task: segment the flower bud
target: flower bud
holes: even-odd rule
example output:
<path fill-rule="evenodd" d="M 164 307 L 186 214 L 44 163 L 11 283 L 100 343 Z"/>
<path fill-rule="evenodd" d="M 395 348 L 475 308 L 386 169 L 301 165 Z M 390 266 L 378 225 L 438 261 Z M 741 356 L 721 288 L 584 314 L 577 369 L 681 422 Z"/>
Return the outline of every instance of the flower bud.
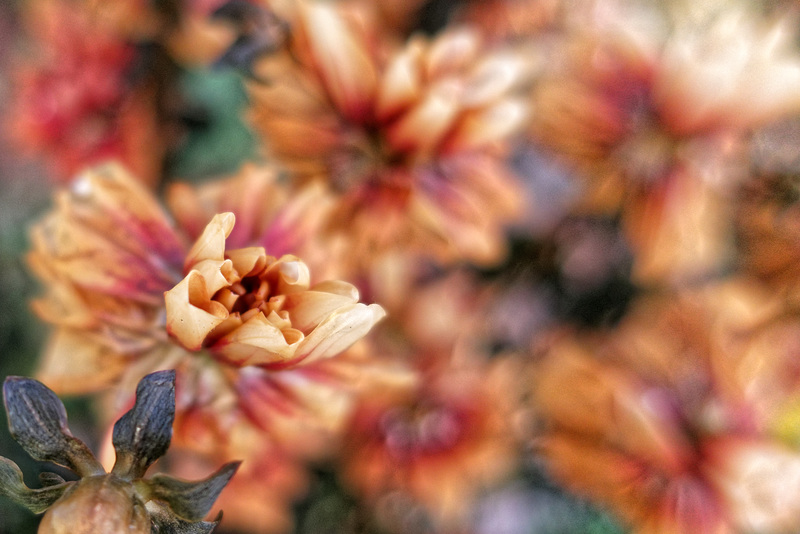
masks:
<path fill-rule="evenodd" d="M 44 515 L 38 533 L 43 534 L 91 534 L 121 532 L 129 534 L 150 534 L 151 524 L 144 502 L 136 493 L 132 484 L 121 479 L 114 474 L 84 478 L 63 495 Z"/>

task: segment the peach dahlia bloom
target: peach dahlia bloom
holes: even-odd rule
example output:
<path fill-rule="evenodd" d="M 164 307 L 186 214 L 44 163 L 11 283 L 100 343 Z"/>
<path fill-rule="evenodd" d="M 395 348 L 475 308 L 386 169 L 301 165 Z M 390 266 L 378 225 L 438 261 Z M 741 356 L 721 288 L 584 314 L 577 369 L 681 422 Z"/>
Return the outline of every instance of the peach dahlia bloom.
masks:
<path fill-rule="evenodd" d="M 774 305 L 753 299 L 748 285 L 734 285 L 700 293 L 643 301 L 623 322 L 617 331 L 606 334 L 562 335 L 550 340 L 535 382 L 535 397 L 546 427 L 538 444 L 553 476 L 567 488 L 609 507 L 639 533 L 698 533 L 795 532 L 800 525 L 800 501 L 796 492 L 800 452 L 772 430 L 773 422 L 780 413 L 774 393 L 761 388 L 772 372 L 771 356 L 742 355 Z M 774 474 L 785 470 L 787 477 Z"/>
<path fill-rule="evenodd" d="M 264 145 L 292 171 L 299 184 L 322 180 L 338 197 L 337 207 L 328 219 L 330 230 L 348 236 L 351 253 L 368 261 L 386 250 L 420 251 L 443 259 L 464 258 L 484 262 L 496 260 L 503 250 L 501 229 L 522 207 L 517 186 L 502 158 L 505 140 L 523 123 L 527 106 L 513 94 L 527 73 L 524 57 L 509 51 L 482 51 L 478 33 L 467 29 L 451 30 L 430 41 L 418 35 L 397 51 L 383 36 L 371 33 L 369 21 L 363 11 L 323 2 L 301 2 L 290 15 L 291 33 L 284 50 L 258 59 L 253 68 L 257 81 L 249 83 L 252 124 L 264 137 Z"/>
<path fill-rule="evenodd" d="M 115 164 L 89 170 L 58 196 L 58 207 L 31 230 L 33 247 L 28 260 L 45 285 L 46 294 L 34 303 L 35 312 L 56 327 L 38 374 L 60 392 L 85 393 L 117 385 L 118 398 L 108 417 L 126 405 L 137 379 L 153 369 L 174 368 L 178 370 L 177 434 L 186 429 L 186 442 L 203 451 L 205 428 L 218 428 L 220 435 L 235 436 L 234 428 L 302 454 L 308 437 L 334 433 L 347 412 L 354 389 L 343 379 L 360 367 L 368 377 L 371 362 L 356 358 L 330 359 L 358 340 L 384 315 L 381 307 L 358 303 L 358 292 L 348 283 L 333 281 L 311 283 L 308 267 L 296 257 L 269 258 L 262 247 L 225 249 L 225 234 L 232 234 L 233 216 L 227 213 L 214 218 L 192 248 L 152 195 Z M 236 185 L 261 183 L 261 189 L 281 190 L 273 174 L 248 167 L 229 182 L 232 199 L 236 198 Z M 225 440 L 209 441 L 211 450 L 227 456 L 232 447 L 245 456 L 244 439 L 237 439 L 234 447 Z M 213 196 L 201 186 L 196 196 L 209 200 Z M 273 212 L 274 220 L 287 220 L 280 210 Z M 279 243 L 293 242 L 284 235 Z M 209 289 L 223 281 L 211 294 Z"/>

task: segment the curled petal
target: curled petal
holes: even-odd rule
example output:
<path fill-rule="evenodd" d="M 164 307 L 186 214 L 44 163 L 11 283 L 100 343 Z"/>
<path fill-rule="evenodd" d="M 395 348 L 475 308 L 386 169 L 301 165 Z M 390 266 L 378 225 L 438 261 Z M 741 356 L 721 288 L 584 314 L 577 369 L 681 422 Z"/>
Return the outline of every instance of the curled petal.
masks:
<path fill-rule="evenodd" d="M 206 226 L 202 234 L 193 245 L 185 261 L 184 266 L 186 270 L 192 269 L 195 264 L 203 260 L 224 260 L 225 240 L 230 234 L 234 226 L 235 218 L 234 213 L 223 213 L 215 215 L 211 222 Z"/>
<path fill-rule="evenodd" d="M 4 381 L 3 392 L 11 435 L 32 458 L 41 461 L 49 461 L 68 467 L 83 477 L 105 472 L 102 467 L 83 442 L 72 436 L 67 426 L 66 411 L 62 402 L 51 390 L 36 380 L 22 377 L 10 376 Z"/>
<path fill-rule="evenodd" d="M 3 457 L 0 457 L 0 495 L 4 495 L 19 504 L 38 514 L 43 512 L 62 496 L 64 492 L 73 482 L 64 483 L 62 478 L 61 483 L 37 489 L 30 489 L 24 483 L 21 471 L 15 463 Z"/>
<path fill-rule="evenodd" d="M 153 372 L 142 379 L 137 386 L 135 406 L 120 418 L 114 426 L 112 439 L 117 457 L 113 470 L 115 474 L 132 479 L 140 478 L 153 462 L 165 454 L 170 444 L 175 410 L 175 370 Z"/>
<path fill-rule="evenodd" d="M 376 304 L 367 305 L 359 303 L 339 310 L 330 316 L 309 334 L 298 346 L 296 359 L 307 363 L 316 360 L 337 355 L 366 335 L 373 326 L 385 316 L 384 308 Z"/>
<path fill-rule="evenodd" d="M 339 293 L 324 291 L 310 290 L 288 296 L 285 307 L 290 310 L 292 323 L 294 327 L 306 332 L 310 331 L 324 320 L 328 316 L 341 308 L 358 302 L 358 293 L 352 285 L 340 281 L 341 286 L 349 286 L 353 291 L 347 292 Z"/>
<path fill-rule="evenodd" d="M 238 469 L 240 462 L 232 462 L 225 465 L 215 473 L 204 480 L 191 482 L 177 479 L 167 475 L 157 474 L 145 482 L 148 487 L 149 497 L 163 501 L 169 506 L 171 510 L 181 518 L 191 521 L 197 521 L 206 516 L 219 495 Z"/>
<path fill-rule="evenodd" d="M 233 330 L 214 344 L 213 349 L 219 356 L 231 363 L 242 366 L 251 365 L 279 364 L 294 360 L 295 349 L 297 342 L 303 338 L 303 334 L 295 329 L 281 329 L 262 313 L 258 313 Z"/>
<path fill-rule="evenodd" d="M 164 294 L 167 317 L 167 331 L 189 350 L 199 350 L 209 333 L 226 319 L 228 315 L 227 309 L 221 303 L 211 300 L 205 279 L 199 271 L 192 271 L 179 284 Z"/>

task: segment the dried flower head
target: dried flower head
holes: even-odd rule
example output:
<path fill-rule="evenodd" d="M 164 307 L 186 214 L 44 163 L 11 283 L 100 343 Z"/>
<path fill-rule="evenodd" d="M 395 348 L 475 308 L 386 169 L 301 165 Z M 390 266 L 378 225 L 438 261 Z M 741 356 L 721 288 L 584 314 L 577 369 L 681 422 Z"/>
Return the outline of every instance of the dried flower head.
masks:
<path fill-rule="evenodd" d="M 123 532 L 146 534 L 155 531 L 166 533 L 210 533 L 218 523 L 203 521 L 217 497 L 236 471 L 238 462 L 229 463 L 205 480 L 190 482 L 159 474 L 147 479 L 143 478 L 150 465 L 165 454 L 170 444 L 175 406 L 175 371 L 161 371 L 145 376 L 138 385 L 135 405 L 114 426 L 113 437 L 116 459 L 113 469 L 108 474 L 82 441 L 72 436 L 68 428 L 65 408 L 54 392 L 38 381 L 20 377 L 9 377 L 4 381 L 3 392 L 11 435 L 35 460 L 52 462 L 67 467 L 81 477 L 78 481 L 65 481 L 57 475 L 48 474 L 43 481 L 47 484 L 42 489 L 30 489 L 24 484 L 21 471 L 12 461 L 0 457 L 0 492 L 37 513 L 46 511 L 39 529 L 41 534 L 85 534 Z"/>
<path fill-rule="evenodd" d="M 314 1 L 300 3 L 290 16 L 291 35 L 280 52 L 258 58 L 252 69 L 258 80 L 249 84 L 252 121 L 271 151 L 291 169 L 299 182 L 324 181 L 338 196 L 337 207 L 328 219 L 330 229 L 351 239 L 351 254 L 369 262 L 386 250 L 412 250 L 445 259 L 462 258 L 487 262 L 495 261 L 503 250 L 501 229 L 521 208 L 518 188 L 502 157 L 504 142 L 522 123 L 528 111 L 524 102 L 513 95 L 527 73 L 524 56 L 508 51 L 483 52 L 478 34 L 468 29 L 455 29 L 430 40 L 417 35 L 401 49 L 393 50 L 385 35 L 374 35 L 364 10 Z"/>

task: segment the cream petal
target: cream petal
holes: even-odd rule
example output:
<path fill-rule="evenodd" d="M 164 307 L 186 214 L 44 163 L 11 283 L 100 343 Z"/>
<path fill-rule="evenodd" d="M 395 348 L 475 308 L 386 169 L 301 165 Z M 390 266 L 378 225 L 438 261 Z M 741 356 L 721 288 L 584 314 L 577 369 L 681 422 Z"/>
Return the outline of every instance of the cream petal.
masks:
<path fill-rule="evenodd" d="M 263 247 L 249 247 L 225 251 L 226 255 L 232 263 L 233 267 L 239 275 L 240 279 L 250 275 L 254 275 L 262 271 L 267 266 L 267 257 L 266 252 Z"/>
<path fill-rule="evenodd" d="M 350 283 L 338 280 L 328 280 L 316 284 L 309 289 L 314 291 L 332 293 L 338 295 L 345 296 L 351 299 L 355 302 L 359 300 L 359 293 L 357 288 Z"/>
<path fill-rule="evenodd" d="M 339 310 L 322 323 L 297 346 L 297 357 L 308 363 L 320 359 L 334 356 L 342 352 L 367 334 L 375 324 L 385 316 L 385 312 L 382 307 L 376 304 L 367 305 L 359 303 Z"/>
<path fill-rule="evenodd" d="M 295 330 L 283 331 L 267 319 L 263 313 L 257 313 L 243 324 L 220 339 L 211 347 L 212 351 L 220 357 L 237 366 L 260 365 L 283 362 L 292 359 L 295 355 L 295 348 L 303 334 Z M 287 343 L 287 335 L 291 341 Z"/>
<path fill-rule="evenodd" d="M 275 293 L 288 295 L 294 293 L 307 290 L 310 284 L 310 272 L 308 267 L 305 263 L 293 256 L 289 255 L 285 255 L 279 259 L 269 267 L 269 271 L 277 270 L 279 275 L 278 283 L 275 289 Z"/>
<path fill-rule="evenodd" d="M 454 74 L 472 64 L 479 51 L 480 39 L 478 33 L 465 27 L 445 34 L 434 42 L 427 53 L 427 65 L 426 74 L 429 79 L 439 77 L 450 74 Z"/>
<path fill-rule="evenodd" d="M 483 61 L 470 73 L 463 99 L 465 107 L 483 106 L 494 102 L 503 97 L 524 79 L 529 68 L 521 55 L 512 53 L 501 53 L 491 56 Z"/>
<path fill-rule="evenodd" d="M 388 129 L 387 133 L 390 142 L 395 149 L 402 151 L 416 150 L 425 153 L 433 151 L 451 128 L 461 108 L 459 96 L 464 88 L 457 82 L 451 80 L 439 83 L 432 87 L 424 99 Z"/>
<path fill-rule="evenodd" d="M 404 50 L 393 58 L 389 64 L 382 78 L 376 106 L 376 114 L 378 119 L 385 120 L 409 106 L 420 96 L 422 84 L 420 68 L 420 63 L 424 45 L 421 40 L 417 39 L 411 41 Z"/>
<path fill-rule="evenodd" d="M 377 85 L 377 74 L 375 66 L 368 54 L 365 45 L 347 25 L 332 4 L 316 2 L 312 5 L 308 4 L 301 10 L 311 47 L 316 60 L 316 66 L 320 69 L 325 85 L 333 100 L 346 117 L 356 121 L 363 120 L 370 107 Z"/>
<path fill-rule="evenodd" d="M 228 316 L 228 312 L 222 304 L 210 300 L 204 279 L 198 271 L 192 271 L 179 284 L 164 294 L 167 319 L 167 331 L 189 350 L 200 350 L 208 334 Z"/>
<path fill-rule="evenodd" d="M 235 217 L 233 213 L 223 213 L 215 215 L 205 228 L 202 234 L 193 245 L 186 258 L 184 265 L 185 270 L 190 270 L 198 262 L 206 259 L 219 260 L 224 260 L 225 246 L 225 240 L 230 234 L 233 228 L 235 221 Z"/>
<path fill-rule="evenodd" d="M 309 332 L 334 312 L 357 301 L 350 297 L 327 292 L 310 290 L 288 296 L 286 300 L 285 307 L 289 312 L 293 326 L 305 332 Z"/>
<path fill-rule="evenodd" d="M 446 150 L 461 151 L 478 149 L 503 140 L 523 126 L 527 120 L 529 110 L 525 101 L 508 99 L 491 106 L 469 114 L 460 122 L 457 129 L 448 141 Z"/>
<path fill-rule="evenodd" d="M 229 260 L 220 261 L 207 259 L 194 264 L 193 271 L 197 271 L 201 275 L 205 282 L 206 291 L 209 296 L 213 296 L 217 291 L 239 280 L 240 279 L 234 269 L 232 262 Z"/>

